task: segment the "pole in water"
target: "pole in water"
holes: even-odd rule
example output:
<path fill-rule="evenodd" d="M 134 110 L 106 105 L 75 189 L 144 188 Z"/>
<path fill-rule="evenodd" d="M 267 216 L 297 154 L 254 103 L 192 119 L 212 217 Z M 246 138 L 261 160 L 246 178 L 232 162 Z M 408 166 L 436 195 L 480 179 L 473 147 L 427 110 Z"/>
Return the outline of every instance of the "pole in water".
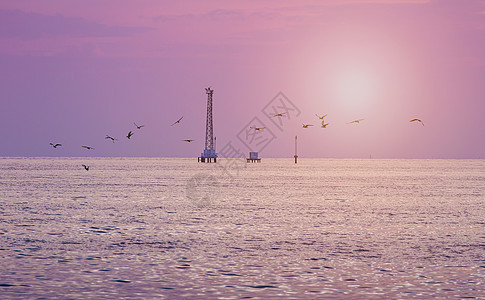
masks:
<path fill-rule="evenodd" d="M 297 164 L 297 157 L 298 159 L 297 150 L 297 136 L 295 136 L 295 153 L 294 157 L 295 161 L 295 164 Z"/>

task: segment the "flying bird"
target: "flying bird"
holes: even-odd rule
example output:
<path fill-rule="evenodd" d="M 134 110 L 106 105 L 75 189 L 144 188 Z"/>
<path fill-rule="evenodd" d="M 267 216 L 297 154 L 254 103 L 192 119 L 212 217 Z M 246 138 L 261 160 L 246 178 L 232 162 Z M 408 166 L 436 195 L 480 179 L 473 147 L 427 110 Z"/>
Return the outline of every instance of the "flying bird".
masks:
<path fill-rule="evenodd" d="M 254 131 L 258 131 L 263 129 L 266 127 L 251 127 L 249 128 L 256 130 Z"/>
<path fill-rule="evenodd" d="M 131 131 L 129 131 L 126 137 L 129 139 L 131 139 L 131 137 L 134 133 Z"/>
<path fill-rule="evenodd" d="M 94 150 L 94 148 L 93 147 L 82 145 L 84 146 L 80 146 L 84 148 L 85 148 L 89 150 Z"/>
<path fill-rule="evenodd" d="M 182 141 L 189 142 L 189 143 L 195 140 L 192 139 L 186 139 Z"/>
<path fill-rule="evenodd" d="M 308 128 L 310 126 L 314 126 L 311 124 L 302 124 L 303 129 L 304 128 Z"/>
<path fill-rule="evenodd" d="M 328 123 L 325 124 L 324 121 L 322 121 L 321 128 L 325 128 L 330 124 Z"/>
<path fill-rule="evenodd" d="M 328 115 L 326 114 L 322 116 L 320 116 L 316 114 L 315 115 L 320 119 L 322 120 Z"/>
<path fill-rule="evenodd" d="M 180 117 L 177 121 L 170 125 L 172 126 L 178 123 L 181 123 L 179 122 L 183 119 L 183 115 L 182 117 Z"/>
<path fill-rule="evenodd" d="M 82 164 L 82 165 L 86 171 L 89 171 L 89 166 L 88 166 L 84 164 Z"/>
<path fill-rule="evenodd" d="M 146 125 L 137 125 L 135 122 L 134 124 L 138 130 L 139 129 L 140 129 L 144 127 Z"/>
<path fill-rule="evenodd" d="M 424 127 L 424 122 L 423 124 L 422 120 L 416 118 L 409 121 L 410 122 L 416 122 L 414 121 L 420 122 Z"/>
<path fill-rule="evenodd" d="M 365 119 L 357 119 L 359 120 L 355 120 L 347 123 L 347 124 L 358 123 L 359 123 Z"/>
<path fill-rule="evenodd" d="M 62 144 L 56 143 L 57 144 L 50 143 L 50 145 L 54 148 L 58 148 L 56 147 L 62 146 Z"/>
<path fill-rule="evenodd" d="M 272 116 L 273 117 L 281 117 L 286 114 L 288 113 L 285 112 L 283 113 L 279 113 Z"/>
<path fill-rule="evenodd" d="M 109 139 L 112 140 L 113 144 L 115 141 L 116 140 L 118 140 L 108 135 L 106 135 L 105 139 Z"/>

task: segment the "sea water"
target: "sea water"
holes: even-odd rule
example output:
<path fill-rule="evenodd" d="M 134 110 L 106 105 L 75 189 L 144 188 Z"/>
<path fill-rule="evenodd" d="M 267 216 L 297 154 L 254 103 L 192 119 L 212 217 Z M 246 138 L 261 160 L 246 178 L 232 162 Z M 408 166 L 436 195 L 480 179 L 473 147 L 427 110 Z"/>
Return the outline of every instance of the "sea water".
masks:
<path fill-rule="evenodd" d="M 485 298 L 485 160 L 300 159 L 297 165 L 292 159 L 263 159 L 261 163 L 248 163 L 244 160 L 220 158 L 216 164 L 198 163 L 196 159 L 164 158 L 0 158 L 0 299 L 147 299 L 151 298 L 230 299 L 252 298 L 259 299 L 285 298 L 290 299 L 376 299 Z M 91 166 L 87 172 L 81 164 Z"/>

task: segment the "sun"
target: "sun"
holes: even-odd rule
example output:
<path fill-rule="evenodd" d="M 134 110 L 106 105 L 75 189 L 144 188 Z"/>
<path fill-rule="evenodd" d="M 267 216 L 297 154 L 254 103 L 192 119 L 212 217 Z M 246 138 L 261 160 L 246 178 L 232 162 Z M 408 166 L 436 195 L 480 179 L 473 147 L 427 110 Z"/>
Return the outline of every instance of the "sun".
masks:
<path fill-rule="evenodd" d="M 371 103 L 376 96 L 377 86 L 375 78 L 370 70 L 358 68 L 347 68 L 340 70 L 336 73 L 334 78 L 333 93 L 335 97 L 339 100 L 339 102 L 347 106 L 355 108 L 362 108 Z"/>

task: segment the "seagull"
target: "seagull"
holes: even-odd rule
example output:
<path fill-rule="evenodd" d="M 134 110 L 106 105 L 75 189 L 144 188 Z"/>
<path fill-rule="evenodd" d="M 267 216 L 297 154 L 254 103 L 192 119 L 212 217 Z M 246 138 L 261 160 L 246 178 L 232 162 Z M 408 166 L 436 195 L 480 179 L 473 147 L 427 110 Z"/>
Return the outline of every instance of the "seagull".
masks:
<path fill-rule="evenodd" d="M 131 131 L 130 130 L 126 137 L 129 139 L 131 138 L 131 137 L 134 133 Z"/>
<path fill-rule="evenodd" d="M 84 146 L 80 146 L 89 150 L 94 150 L 94 148 L 89 146 L 86 146 L 82 145 Z"/>
<path fill-rule="evenodd" d="M 266 127 L 249 127 L 255 130 L 256 131 L 258 131 L 263 129 Z"/>
<path fill-rule="evenodd" d="M 58 148 L 56 147 L 62 146 L 62 144 L 56 143 L 57 144 L 50 143 L 50 145 L 54 148 Z"/>
<path fill-rule="evenodd" d="M 136 129 L 140 129 L 146 125 L 137 125 L 135 122 L 134 125 L 138 128 Z"/>
<path fill-rule="evenodd" d="M 315 114 L 319 119 L 323 120 L 327 115 L 327 114 L 324 115 L 320 117 L 319 115 Z"/>
<path fill-rule="evenodd" d="M 283 113 L 279 113 L 272 116 L 273 117 L 281 117 L 286 114 L 288 113 L 285 112 Z"/>
<path fill-rule="evenodd" d="M 89 171 L 89 166 L 88 166 L 84 164 L 82 164 L 82 165 L 86 171 Z"/>
<path fill-rule="evenodd" d="M 172 126 L 178 123 L 181 123 L 179 122 L 183 119 L 183 115 L 182 117 L 180 117 L 177 121 L 170 125 Z"/>
<path fill-rule="evenodd" d="M 118 140 L 108 135 L 106 135 L 105 139 L 111 139 L 114 144 L 115 140 Z"/>
<path fill-rule="evenodd" d="M 306 128 L 308 128 L 310 126 L 314 126 L 311 124 L 302 124 L 303 126 L 301 127 Z"/>
<path fill-rule="evenodd" d="M 365 119 L 357 119 L 359 120 L 355 120 L 347 123 L 347 124 L 358 123 L 359 123 Z"/>
<path fill-rule="evenodd" d="M 322 119 L 322 123 L 321 128 L 326 128 L 329 124 L 330 123 L 326 123 L 326 125 Z"/>
<path fill-rule="evenodd" d="M 192 139 L 186 139 L 182 141 L 189 142 L 189 143 L 195 140 Z"/>
<path fill-rule="evenodd" d="M 410 122 L 414 122 L 415 121 L 420 122 L 424 127 L 424 122 L 423 124 L 422 120 L 416 118 L 409 121 Z"/>

